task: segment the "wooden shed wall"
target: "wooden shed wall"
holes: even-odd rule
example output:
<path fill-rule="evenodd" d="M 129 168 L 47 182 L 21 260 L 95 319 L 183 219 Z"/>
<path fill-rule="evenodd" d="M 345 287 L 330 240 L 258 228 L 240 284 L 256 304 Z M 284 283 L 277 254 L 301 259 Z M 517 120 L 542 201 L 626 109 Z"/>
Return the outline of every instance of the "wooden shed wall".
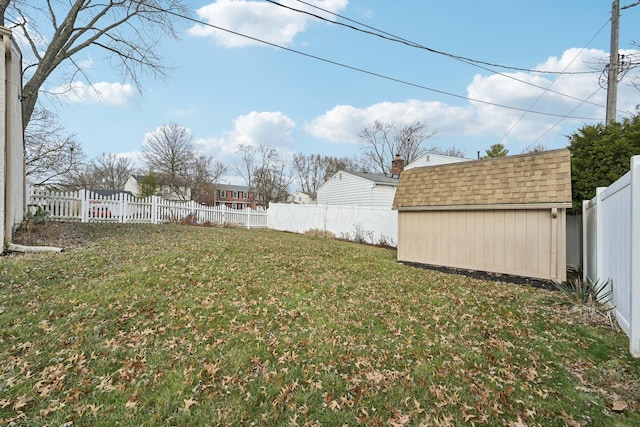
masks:
<path fill-rule="evenodd" d="M 398 217 L 398 260 L 423 264 L 482 271 L 544 279 L 566 280 L 566 209 L 558 208 L 555 219 L 550 209 L 470 210 L 448 210 L 400 211 Z"/>

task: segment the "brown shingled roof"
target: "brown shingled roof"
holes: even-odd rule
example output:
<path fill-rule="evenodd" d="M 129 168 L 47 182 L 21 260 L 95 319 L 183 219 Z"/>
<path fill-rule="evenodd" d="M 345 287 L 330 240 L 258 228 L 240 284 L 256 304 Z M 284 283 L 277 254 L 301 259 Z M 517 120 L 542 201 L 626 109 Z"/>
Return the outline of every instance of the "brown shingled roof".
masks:
<path fill-rule="evenodd" d="M 400 210 L 422 208 L 464 206 L 509 205 L 547 204 L 571 206 L 571 185 L 570 152 L 566 149 L 554 150 L 450 164 L 415 168 L 402 172 L 394 201 L 394 208 Z"/>

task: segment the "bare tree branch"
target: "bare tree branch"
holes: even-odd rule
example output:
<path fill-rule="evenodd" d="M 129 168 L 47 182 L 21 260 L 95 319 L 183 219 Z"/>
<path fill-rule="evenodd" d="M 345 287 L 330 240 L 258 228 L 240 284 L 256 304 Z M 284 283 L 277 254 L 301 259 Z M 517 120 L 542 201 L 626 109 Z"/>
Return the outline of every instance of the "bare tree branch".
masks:
<path fill-rule="evenodd" d="M 23 94 L 26 98 L 23 104 L 23 123 L 26 128 L 34 111 L 39 92 L 45 82 L 60 66 L 85 49 L 94 46 L 104 51 L 119 70 L 123 79 L 130 79 L 140 88 L 141 76 L 148 72 L 160 78 L 167 77 L 167 69 L 159 55 L 159 41 L 164 37 L 177 37 L 174 25 L 175 16 L 186 15 L 190 13 L 181 0 L 71 0 L 60 2 L 46 1 L 46 7 L 34 5 L 22 0 L 0 0 L 0 20 L 10 20 L 11 27 L 19 29 L 29 44 L 36 62 L 25 67 L 31 73 L 24 85 Z M 43 55 L 36 38 L 40 34 L 48 33 L 45 28 L 48 20 L 52 33 Z M 56 11 L 65 15 L 63 20 L 59 20 Z"/>
<path fill-rule="evenodd" d="M 375 120 L 374 124 L 366 127 L 360 132 L 358 136 L 364 143 L 362 155 L 363 163 L 374 171 L 386 175 L 390 174 L 391 168 L 391 163 L 395 156 L 399 155 L 406 163 L 410 163 L 429 151 L 424 146 L 425 141 L 435 135 L 435 133 L 427 133 L 427 126 L 419 121 L 401 128 L 397 128 L 394 124 Z"/>

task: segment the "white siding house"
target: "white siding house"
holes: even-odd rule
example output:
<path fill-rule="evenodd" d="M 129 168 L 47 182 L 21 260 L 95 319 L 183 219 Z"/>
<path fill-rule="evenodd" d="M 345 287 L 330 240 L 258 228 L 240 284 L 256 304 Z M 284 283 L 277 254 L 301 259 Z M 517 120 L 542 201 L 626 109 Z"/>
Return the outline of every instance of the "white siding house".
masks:
<path fill-rule="evenodd" d="M 456 163 L 460 162 L 469 161 L 472 159 L 437 154 L 433 154 L 429 153 L 421 156 L 417 159 L 405 166 L 404 170 L 406 170 L 418 167 L 429 166 L 434 166 L 444 164 Z"/>
<path fill-rule="evenodd" d="M 22 56 L 19 48 L 10 30 L 0 26 L 0 49 L 3 53 L 0 62 L 0 74 L 1 78 L 0 89 L 0 140 L 0 254 L 11 242 L 14 230 L 23 220 L 26 206 L 25 185 L 25 167 L 24 144 L 22 124 L 22 107 L 20 101 L 22 93 Z"/>
<path fill-rule="evenodd" d="M 295 193 L 289 196 L 288 201 L 292 203 L 299 204 L 316 204 L 317 194 L 313 192 L 296 191 Z"/>
<path fill-rule="evenodd" d="M 157 190 L 158 194 L 157 195 L 165 199 L 175 201 L 189 201 L 191 198 L 191 192 L 190 188 L 184 187 L 178 187 L 178 191 L 175 191 L 168 185 L 161 183 Z M 126 192 L 130 192 L 139 198 L 141 191 L 140 185 L 144 176 L 138 175 L 131 175 L 125 183 L 124 190 Z"/>
<path fill-rule="evenodd" d="M 391 208 L 395 194 L 396 188 L 399 181 L 397 177 L 392 178 L 381 174 L 339 171 L 319 188 L 317 192 L 317 203 L 320 205 L 346 205 L 386 207 Z"/>

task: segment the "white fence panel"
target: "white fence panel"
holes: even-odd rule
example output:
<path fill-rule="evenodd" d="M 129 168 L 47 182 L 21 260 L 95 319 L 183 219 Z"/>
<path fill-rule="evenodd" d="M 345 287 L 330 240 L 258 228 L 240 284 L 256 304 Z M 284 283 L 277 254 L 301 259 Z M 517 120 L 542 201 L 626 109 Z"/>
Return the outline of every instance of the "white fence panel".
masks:
<path fill-rule="evenodd" d="M 41 188 L 29 187 L 29 205 L 39 206 L 46 212 L 51 220 L 68 221 L 95 222 L 146 223 L 154 224 L 184 221 L 190 223 L 203 223 L 218 224 L 233 223 L 249 228 L 267 228 L 267 213 L 263 210 L 255 210 L 247 209 L 241 210 L 231 209 L 224 206 L 212 207 L 201 205 L 194 201 L 185 202 L 167 201 L 155 196 L 144 198 L 136 198 L 123 193 L 106 196 L 102 196 L 93 192 L 84 190 L 76 192 L 52 192 Z"/>
<path fill-rule="evenodd" d="M 567 262 L 567 266 L 574 268 L 577 270 L 581 268 L 582 264 L 582 219 L 582 215 L 566 215 L 566 242 L 567 246 L 566 250 Z"/>
<path fill-rule="evenodd" d="M 631 160 L 631 170 L 608 188 L 597 188 L 596 197 L 583 203 L 584 252 L 584 275 L 592 280 L 610 280 L 612 284 L 612 300 L 617 320 L 621 327 L 630 338 L 630 350 L 636 356 L 640 356 L 640 156 L 634 156 Z"/>
<path fill-rule="evenodd" d="M 313 205 L 304 205 L 271 203 L 268 210 L 269 216 L 269 228 L 277 230 L 303 233 L 311 229 L 318 229 L 334 233 L 336 237 L 353 239 L 357 236 L 363 238 L 370 243 L 385 243 L 393 246 L 397 246 L 397 212 L 389 208 L 384 208 L 368 206 Z"/>

